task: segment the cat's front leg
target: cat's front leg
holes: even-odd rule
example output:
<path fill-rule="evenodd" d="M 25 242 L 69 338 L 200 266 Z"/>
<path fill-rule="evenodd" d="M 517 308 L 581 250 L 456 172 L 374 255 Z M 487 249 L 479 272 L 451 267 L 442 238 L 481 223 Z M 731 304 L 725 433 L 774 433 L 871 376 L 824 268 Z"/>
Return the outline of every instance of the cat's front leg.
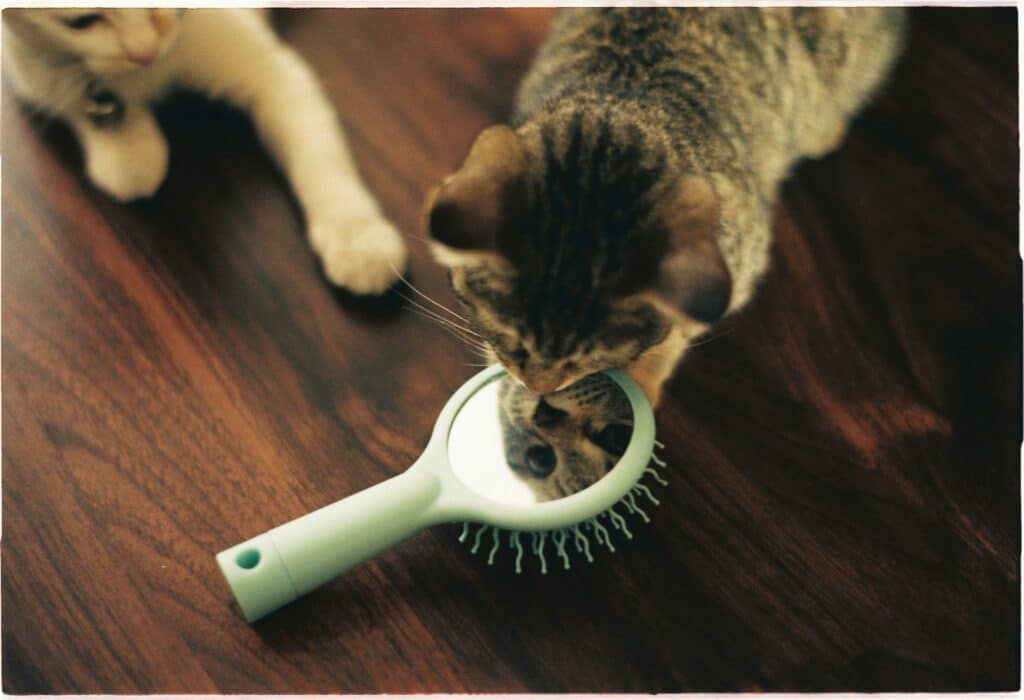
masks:
<path fill-rule="evenodd" d="M 305 215 L 309 239 L 330 281 L 359 294 L 380 294 L 388 289 L 407 265 L 407 249 L 397 229 L 382 215 L 376 201 L 362 182 L 335 113 L 309 66 L 290 48 L 276 39 L 267 28 L 252 22 L 243 25 L 247 30 L 233 37 L 232 50 L 240 53 L 237 61 L 221 61 L 218 66 L 206 67 L 202 79 L 250 113 L 259 134 L 286 174 Z"/>
<path fill-rule="evenodd" d="M 360 186 L 353 187 L 350 183 L 338 183 L 335 190 L 340 206 L 319 207 L 309 212 L 308 235 L 310 244 L 321 260 L 325 274 L 331 282 L 360 294 L 378 294 L 386 291 L 406 268 L 407 251 L 399 233 L 375 208 L 364 205 L 371 196 Z"/>
<path fill-rule="evenodd" d="M 125 116 L 118 124 L 98 125 L 83 115 L 72 119 L 72 126 L 81 144 L 84 154 L 87 175 L 94 185 L 118 201 L 125 202 L 153 195 L 165 179 L 168 161 L 168 145 L 151 111 L 144 105 L 125 105 Z"/>

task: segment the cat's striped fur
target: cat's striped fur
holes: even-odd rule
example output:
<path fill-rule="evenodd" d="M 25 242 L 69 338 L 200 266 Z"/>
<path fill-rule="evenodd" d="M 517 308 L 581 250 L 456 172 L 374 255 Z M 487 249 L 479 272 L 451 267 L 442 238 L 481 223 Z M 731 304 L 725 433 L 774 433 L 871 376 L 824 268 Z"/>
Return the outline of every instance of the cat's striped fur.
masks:
<path fill-rule="evenodd" d="M 451 268 L 452 285 L 474 323 L 509 370 L 537 392 L 551 391 L 588 373 L 610 366 L 626 367 L 654 400 L 690 341 L 722 316 L 747 302 L 769 263 L 772 210 L 779 184 L 799 158 L 822 156 L 840 143 L 851 118 L 883 80 L 901 47 L 905 18 L 900 8 L 623 8 L 562 10 L 520 90 L 510 127 L 493 127 L 482 134 L 461 169 L 443 183 L 431 200 L 429 225 L 439 259 Z"/>

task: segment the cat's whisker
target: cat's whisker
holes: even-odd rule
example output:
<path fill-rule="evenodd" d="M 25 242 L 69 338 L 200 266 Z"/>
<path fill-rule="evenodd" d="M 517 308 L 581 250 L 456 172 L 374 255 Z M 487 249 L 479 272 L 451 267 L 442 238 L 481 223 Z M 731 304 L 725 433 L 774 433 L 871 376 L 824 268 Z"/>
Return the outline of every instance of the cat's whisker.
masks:
<path fill-rule="evenodd" d="M 640 355 L 645 358 L 660 357 L 675 351 L 674 348 L 670 348 L 664 345 L 650 347 Z"/>
<path fill-rule="evenodd" d="M 399 292 L 396 292 L 400 297 L 420 310 L 434 318 L 439 322 L 446 324 L 480 338 L 480 334 L 468 327 L 458 323 L 441 315 L 409 298 Z"/>
<path fill-rule="evenodd" d="M 422 318 L 438 325 L 467 344 L 476 349 L 481 350 L 485 347 L 484 342 L 478 337 L 474 336 L 459 329 L 459 327 L 445 323 L 430 315 L 425 314 L 414 307 L 410 307 L 411 311 Z"/>
<path fill-rule="evenodd" d="M 716 334 L 710 335 L 698 342 L 690 344 L 687 349 L 690 349 L 704 345 L 705 345 L 733 331 L 733 327 L 729 327 Z"/>
<path fill-rule="evenodd" d="M 461 340 L 476 346 L 482 346 L 481 341 L 461 331 L 456 327 L 439 322 L 437 319 L 414 308 L 408 309 L 418 316 L 438 326 Z"/>
<path fill-rule="evenodd" d="M 484 348 L 475 346 L 467 339 L 453 334 L 456 339 L 461 341 L 464 346 L 475 356 L 481 357 L 485 357 L 486 351 Z"/>
<path fill-rule="evenodd" d="M 487 346 L 483 340 L 477 337 L 464 333 L 453 327 L 449 327 L 450 331 L 456 334 L 469 345 L 479 351 L 485 350 Z"/>
<path fill-rule="evenodd" d="M 437 319 L 422 312 L 415 308 L 410 308 L 410 311 L 424 319 L 438 325 L 445 330 L 468 346 L 469 348 L 482 355 L 486 355 L 487 347 L 483 342 L 473 337 L 462 332 L 456 327 L 444 323 L 440 323 Z"/>
<path fill-rule="evenodd" d="M 470 323 L 469 319 L 457 313 L 448 307 L 438 302 L 417 288 L 395 267 L 393 263 L 390 263 L 397 277 L 414 292 L 432 304 L 443 310 L 460 320 L 466 323 Z"/>
<path fill-rule="evenodd" d="M 482 366 L 489 366 L 495 362 L 492 355 L 490 347 L 486 346 L 471 347 L 471 351 L 485 364 Z"/>
<path fill-rule="evenodd" d="M 478 347 L 473 349 L 473 351 L 479 358 L 485 362 L 488 366 L 494 362 L 491 355 L 491 351 L 489 347 L 483 346 L 485 347 Z"/>

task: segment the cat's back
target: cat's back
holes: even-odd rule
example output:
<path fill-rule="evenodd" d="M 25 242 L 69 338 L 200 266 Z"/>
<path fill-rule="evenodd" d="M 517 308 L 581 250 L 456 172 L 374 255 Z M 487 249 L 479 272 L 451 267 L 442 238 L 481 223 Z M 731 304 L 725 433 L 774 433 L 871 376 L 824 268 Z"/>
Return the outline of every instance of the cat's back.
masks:
<path fill-rule="evenodd" d="M 779 58 L 802 59 L 803 55 L 788 55 L 801 48 L 812 58 L 828 53 L 841 54 L 868 48 L 881 49 L 900 41 L 906 24 L 906 9 L 898 7 L 793 7 L 771 8 L 741 7 L 693 7 L 659 8 L 614 7 L 610 8 L 567 8 L 559 11 L 536 61 L 537 69 L 550 61 L 582 70 L 599 70 L 602 64 L 618 64 L 621 69 L 643 73 L 644 69 L 686 59 L 725 62 L 744 54 L 773 54 Z"/>
<path fill-rule="evenodd" d="M 661 89 L 676 93 L 704 93 L 708 108 L 724 92 L 748 92 L 770 98 L 802 81 L 815 80 L 832 89 L 850 89 L 846 83 L 866 83 L 889 64 L 901 46 L 905 22 L 904 8 L 845 7 L 773 8 L 722 7 L 634 8 L 573 8 L 560 10 L 519 94 L 518 111 L 522 116 L 565 93 L 589 90 L 639 96 Z"/>

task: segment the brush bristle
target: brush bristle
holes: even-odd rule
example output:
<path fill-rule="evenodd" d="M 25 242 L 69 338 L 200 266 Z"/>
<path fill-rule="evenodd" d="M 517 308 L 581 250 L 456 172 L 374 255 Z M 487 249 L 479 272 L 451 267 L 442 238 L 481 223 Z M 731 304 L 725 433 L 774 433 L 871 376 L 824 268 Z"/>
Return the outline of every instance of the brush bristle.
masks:
<path fill-rule="evenodd" d="M 532 538 L 530 544 L 531 551 L 539 560 L 541 573 L 546 574 L 548 569 L 545 548 L 549 539 L 556 555 L 562 562 L 565 570 L 570 569 L 570 557 L 566 547 L 571 542 L 578 554 L 582 554 L 590 564 L 594 561 L 588 536 L 592 535 L 596 543 L 605 546 L 612 554 L 616 551 L 609 530 L 601 521 L 605 520 L 611 527 L 629 539 L 633 536 L 628 527 L 626 517 L 615 509 L 620 507 L 624 509 L 627 515 L 640 517 L 646 524 L 651 520 L 637 499 L 645 498 L 651 505 L 658 506 L 660 502 L 645 484 L 638 482 L 611 508 L 589 519 L 575 525 L 555 530 L 532 532 L 509 531 L 490 525 L 465 522 L 459 538 L 459 542 L 466 542 L 470 535 L 473 524 L 478 526 L 470 551 L 473 555 L 479 551 L 487 533 L 491 533 L 491 544 L 487 557 L 487 565 L 493 565 L 497 552 L 500 548 L 502 535 L 507 535 L 508 546 L 516 552 L 515 561 L 516 574 L 521 573 L 524 550 L 521 536 L 528 535 Z M 648 466 L 643 473 L 663 487 L 668 483 L 657 470 Z M 664 471 L 667 464 L 652 453 L 651 462 Z M 664 444 L 655 441 L 656 447 L 663 448 Z"/>

